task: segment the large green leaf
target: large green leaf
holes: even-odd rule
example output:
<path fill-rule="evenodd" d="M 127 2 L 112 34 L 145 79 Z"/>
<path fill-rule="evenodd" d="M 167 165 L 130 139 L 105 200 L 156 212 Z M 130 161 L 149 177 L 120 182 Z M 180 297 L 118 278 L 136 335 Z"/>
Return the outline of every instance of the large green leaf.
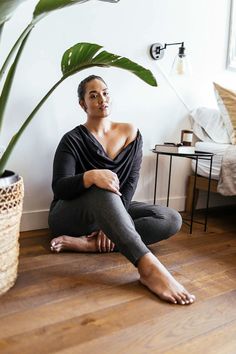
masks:
<path fill-rule="evenodd" d="M 79 3 L 81 3 L 80 4 L 91 0 L 40 0 L 36 6 L 33 15 L 34 21 L 36 21 L 45 16 L 50 12 L 58 9 L 73 5 Z M 120 0 L 99 0 L 102 1 L 108 2 L 112 3 L 115 3 L 119 1 Z"/>
<path fill-rule="evenodd" d="M 2 24 L 6 22 L 12 15 L 15 10 L 24 0 L 0 0 L 0 24 Z"/>
<path fill-rule="evenodd" d="M 95 66 L 117 67 L 121 69 L 127 70 L 131 72 L 147 83 L 152 86 L 157 86 L 156 80 L 150 70 L 146 69 L 138 64 L 124 57 L 110 53 L 105 51 L 99 52 L 102 46 L 96 44 L 86 43 L 78 43 L 72 47 L 67 50 L 64 54 L 62 59 L 61 66 L 62 72 L 65 77 L 72 75 L 84 69 Z"/>

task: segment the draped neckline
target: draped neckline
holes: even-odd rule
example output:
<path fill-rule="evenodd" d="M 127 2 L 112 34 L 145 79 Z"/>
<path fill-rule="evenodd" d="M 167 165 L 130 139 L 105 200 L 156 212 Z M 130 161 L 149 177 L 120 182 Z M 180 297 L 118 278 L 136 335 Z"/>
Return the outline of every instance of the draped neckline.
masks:
<path fill-rule="evenodd" d="M 102 151 L 106 158 L 108 158 L 110 161 L 115 162 L 116 159 L 123 153 L 132 145 L 137 141 L 140 135 L 140 131 L 138 129 L 135 139 L 132 141 L 118 152 L 118 154 L 113 158 L 110 157 L 105 150 L 103 146 L 89 130 L 87 127 L 82 124 L 80 124 L 79 127 L 92 139 L 96 146 L 98 146 Z"/>

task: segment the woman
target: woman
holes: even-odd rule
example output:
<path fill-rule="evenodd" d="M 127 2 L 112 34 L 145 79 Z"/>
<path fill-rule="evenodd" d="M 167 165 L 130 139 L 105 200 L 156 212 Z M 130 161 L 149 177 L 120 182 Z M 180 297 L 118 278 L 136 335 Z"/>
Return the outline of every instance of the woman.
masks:
<path fill-rule="evenodd" d="M 110 99 L 107 85 L 101 77 L 91 75 L 81 82 L 78 89 L 79 103 L 87 115 L 86 123 L 77 127 L 64 135 L 57 149 L 54 160 L 52 185 L 54 196 L 49 215 L 49 224 L 54 237 L 51 242 L 51 249 L 54 253 L 69 250 L 80 252 L 109 252 L 118 250 L 136 266 L 140 275 L 140 282 L 146 286 L 162 299 L 177 304 L 189 304 L 194 302 L 195 298 L 182 285 L 178 283 L 146 246 L 167 238 L 179 231 L 181 224 L 181 217 L 177 212 L 169 208 L 131 201 L 137 185 L 142 157 L 142 138 L 140 133 L 132 124 L 112 122 L 109 118 L 110 108 Z"/>

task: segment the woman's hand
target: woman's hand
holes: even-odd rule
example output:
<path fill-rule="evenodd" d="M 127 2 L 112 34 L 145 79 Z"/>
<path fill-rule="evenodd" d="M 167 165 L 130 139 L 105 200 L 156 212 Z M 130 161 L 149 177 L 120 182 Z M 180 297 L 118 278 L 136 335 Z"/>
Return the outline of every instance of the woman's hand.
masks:
<path fill-rule="evenodd" d="M 98 169 L 94 169 L 96 170 L 91 170 L 84 173 L 84 185 L 87 189 L 88 188 L 93 184 L 102 189 L 105 189 L 113 192 L 121 196 L 121 194 L 119 190 L 119 180 L 117 174 L 107 169 L 100 170 Z"/>
<path fill-rule="evenodd" d="M 96 242 L 97 248 L 99 252 L 111 252 L 114 250 L 115 244 L 106 236 L 102 230 L 101 230 L 96 233 L 97 234 L 93 233 L 91 235 L 87 235 L 88 238 L 95 237 L 95 236 L 97 237 Z"/>
<path fill-rule="evenodd" d="M 97 236 L 97 245 L 99 252 L 110 252 L 114 250 L 115 244 L 106 236 L 102 230 L 100 230 Z"/>

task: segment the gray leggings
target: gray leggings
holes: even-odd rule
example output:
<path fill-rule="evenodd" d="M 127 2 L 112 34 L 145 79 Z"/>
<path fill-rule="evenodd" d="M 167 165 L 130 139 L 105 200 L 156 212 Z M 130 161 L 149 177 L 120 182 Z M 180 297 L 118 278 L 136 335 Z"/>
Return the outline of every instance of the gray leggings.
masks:
<path fill-rule="evenodd" d="M 112 192 L 93 186 L 77 198 L 72 200 L 59 200 L 49 214 L 49 225 L 54 237 L 61 235 L 68 235 L 76 237 L 89 234 L 94 231 L 98 230 L 102 230 L 116 246 L 119 251 L 135 265 L 140 257 L 151 251 L 145 246 L 157 242 L 167 238 L 179 231 L 182 221 L 180 214 L 173 209 L 158 205 L 149 205 L 145 203 L 137 202 L 131 202 L 130 208 L 127 212 L 119 196 Z"/>

